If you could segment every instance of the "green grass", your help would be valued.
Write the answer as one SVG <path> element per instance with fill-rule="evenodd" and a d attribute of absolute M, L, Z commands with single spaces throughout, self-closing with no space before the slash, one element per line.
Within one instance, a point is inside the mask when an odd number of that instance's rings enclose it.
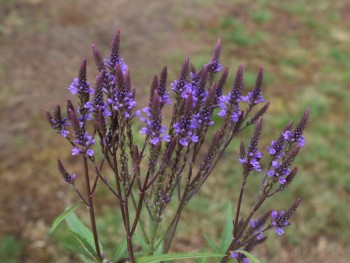
<path fill-rule="evenodd" d="M 13 236 L 6 236 L 1 238 L 0 241 L 0 262 L 5 263 L 12 263 L 19 262 L 20 258 L 20 253 L 23 246 L 23 244 Z"/>

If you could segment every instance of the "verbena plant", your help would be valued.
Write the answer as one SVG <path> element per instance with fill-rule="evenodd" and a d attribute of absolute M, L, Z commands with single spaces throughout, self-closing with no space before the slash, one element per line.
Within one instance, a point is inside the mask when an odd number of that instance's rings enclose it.
<path fill-rule="evenodd" d="M 186 57 L 177 79 L 170 84 L 173 94 L 167 91 L 167 67 L 163 68 L 160 76 L 153 76 L 148 104 L 142 111 L 136 109 L 135 92 L 127 65 L 120 56 L 120 34 L 117 30 L 108 59 L 103 59 L 96 47 L 92 46 L 96 66 L 99 72 L 93 88 L 87 81 L 86 70 L 87 64 L 85 59 L 80 68 L 78 76 L 68 89 L 79 98 L 76 106 L 68 99 L 65 114 L 58 105 L 53 112 L 47 114 L 50 125 L 72 145 L 72 155 L 81 158 L 84 174 L 78 176 L 67 171 L 62 162 L 57 160 L 58 168 L 65 182 L 75 190 L 81 202 L 68 209 L 54 221 L 51 232 L 65 219 L 70 231 L 80 243 L 67 245 L 72 249 L 83 256 L 84 260 L 99 262 L 156 262 L 189 258 L 204 258 L 213 257 L 226 263 L 231 257 L 240 262 L 259 262 L 249 252 L 266 240 L 265 232 L 272 229 L 280 236 L 301 203 L 299 198 L 285 211 L 266 211 L 258 218 L 256 214 L 266 200 L 288 187 L 297 174 L 297 167 L 292 167 L 293 162 L 304 142 L 303 132 L 308 120 L 309 110 L 305 111 L 299 122 L 293 127 L 293 122 L 289 122 L 267 149 L 268 166 L 263 170 L 260 164 L 263 154 L 258 149 L 262 126 L 262 118 L 269 106 L 268 102 L 257 110 L 255 106 L 265 101 L 261 91 L 264 71 L 259 68 L 255 88 L 243 96 L 243 66 L 239 64 L 229 93 L 224 96 L 223 91 L 229 72 L 228 68 L 223 69 L 219 61 L 222 44 L 219 39 L 210 61 L 197 70 Z M 241 141 L 237 165 L 242 165 L 241 185 L 238 197 L 235 216 L 224 229 L 226 240 L 219 249 L 212 240 L 207 239 L 212 252 L 181 254 L 168 254 L 183 210 L 197 193 L 215 168 L 231 141 L 252 124 L 255 128 L 247 145 Z M 96 225 L 95 195 L 97 187 L 106 187 L 115 201 L 122 219 L 124 238 L 114 252 L 114 256 L 107 257 L 99 241 L 99 230 Z M 256 171 L 262 175 L 260 187 L 257 191 L 254 203 L 248 215 L 242 215 L 241 210 L 243 196 L 249 176 Z M 73 212 L 81 204 L 85 205 L 90 215 L 91 231 L 87 229 Z M 138 132 L 144 136 L 141 143 L 135 142 L 133 124 L 141 119 L 143 127 Z M 162 110 L 172 104 L 172 114 L 169 126 L 163 125 Z M 142 234 L 143 250 L 134 238 L 138 231 Z M 76 183 L 78 179 L 84 181 L 85 190 L 81 189 Z M 175 212 L 164 217 L 164 211 L 175 208 Z M 213 119 L 214 114 L 219 116 L 215 125 Z"/>

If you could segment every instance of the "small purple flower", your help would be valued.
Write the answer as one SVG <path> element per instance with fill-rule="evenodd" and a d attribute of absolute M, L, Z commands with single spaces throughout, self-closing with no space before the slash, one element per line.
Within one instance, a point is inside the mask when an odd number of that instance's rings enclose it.
<path fill-rule="evenodd" d="M 274 176 L 274 171 L 275 170 L 271 169 L 269 170 L 268 170 L 266 174 L 271 177 Z"/>
<path fill-rule="evenodd" d="M 230 254 L 231 258 L 237 259 L 239 255 L 237 252 L 231 252 Z"/>
<path fill-rule="evenodd" d="M 90 149 L 89 148 L 86 152 L 86 154 L 92 157 L 94 154 L 94 150 Z"/>
<path fill-rule="evenodd" d="M 271 141 L 271 147 L 267 146 L 266 148 L 269 154 L 272 155 L 276 154 L 276 148 L 275 150 L 276 145 L 275 141 Z"/>
<path fill-rule="evenodd" d="M 140 134 L 145 134 L 149 136 L 150 136 L 150 142 L 153 146 L 154 145 L 158 144 L 162 139 L 166 142 L 170 141 L 170 136 L 164 132 L 166 132 L 166 126 L 162 126 L 162 118 L 161 107 L 162 107 L 159 96 L 157 90 L 155 90 L 154 93 L 152 100 L 151 109 L 149 107 L 145 107 L 142 111 L 146 114 L 147 118 L 145 117 L 140 117 L 141 121 L 145 122 L 146 126 L 142 127 L 140 131 Z"/>
<path fill-rule="evenodd" d="M 303 147 L 305 144 L 305 140 L 304 136 L 301 136 L 301 137 L 297 139 L 297 142 L 300 147 Z"/>
<path fill-rule="evenodd" d="M 283 177 L 279 177 L 279 183 L 282 185 L 286 183 L 286 179 Z"/>
<path fill-rule="evenodd" d="M 64 129 L 62 129 L 61 132 L 61 136 L 65 138 L 67 138 L 67 137 L 69 133 L 69 131 Z"/>
<path fill-rule="evenodd" d="M 79 82 L 78 78 L 74 78 L 74 79 L 69 88 L 68 88 L 71 92 L 74 95 L 78 93 L 79 89 Z"/>
<path fill-rule="evenodd" d="M 65 182 L 69 183 L 74 184 L 74 180 L 75 180 L 77 175 L 75 173 L 72 175 L 71 175 L 67 173 L 66 172 L 64 179 Z"/>
<path fill-rule="evenodd" d="M 223 118 L 228 114 L 230 114 L 230 119 L 233 123 L 237 122 L 241 114 L 240 109 L 238 105 L 239 100 L 236 101 L 238 102 L 232 103 L 230 97 L 230 96 L 223 95 L 219 98 L 218 103 L 218 105 L 221 110 L 220 111 L 217 115 Z"/>
<path fill-rule="evenodd" d="M 251 218 L 250 223 L 251 228 L 255 229 L 253 233 L 254 235 L 258 234 L 257 237 L 258 240 L 261 240 L 263 237 L 262 228 L 262 224 L 259 219 L 252 219 Z"/>
<path fill-rule="evenodd" d="M 282 235 L 284 232 L 284 227 L 289 225 L 288 218 L 289 217 L 285 216 L 285 212 L 283 210 L 279 212 L 275 211 L 274 210 L 271 214 L 272 220 L 272 225 L 276 228 L 275 231 L 278 235 Z"/>
<path fill-rule="evenodd" d="M 177 93 L 182 97 L 180 98 L 187 98 L 189 93 L 190 92 L 192 91 L 192 87 L 191 84 L 182 84 L 179 80 L 175 80 L 174 82 L 170 84 L 171 87 L 174 92 Z"/>
<path fill-rule="evenodd" d="M 74 78 L 72 83 L 71 83 L 69 88 L 68 88 L 73 95 L 80 93 L 86 93 L 93 94 L 94 92 L 94 90 L 90 88 L 90 86 L 89 82 L 85 81 L 87 80 L 83 78 L 82 79 L 76 78 Z"/>
<path fill-rule="evenodd" d="M 204 66 L 209 66 L 208 71 L 213 73 L 217 73 L 221 71 L 222 71 L 223 68 L 221 63 L 211 63 L 213 64 L 209 63 L 211 64 L 204 64 Z"/>
<path fill-rule="evenodd" d="M 284 132 L 283 131 L 283 136 L 286 141 L 290 141 L 290 140 L 292 136 L 292 132 L 288 130 Z"/>
<path fill-rule="evenodd" d="M 74 173 L 72 176 L 72 181 L 74 181 L 76 179 L 77 175 L 77 174 Z"/>
<path fill-rule="evenodd" d="M 296 143 L 301 147 L 303 147 L 305 144 L 305 140 L 304 136 L 295 132 L 293 132 L 286 130 L 283 134 L 285 140 L 291 143 L 297 142 Z"/>
<path fill-rule="evenodd" d="M 281 164 L 277 162 L 279 161 L 277 161 L 276 160 L 272 162 L 271 165 L 273 168 L 277 169 L 280 165 Z"/>
<path fill-rule="evenodd" d="M 265 100 L 261 94 L 260 94 L 255 97 L 254 93 L 249 91 L 247 96 L 243 96 L 242 95 L 241 100 L 251 104 L 251 105 L 255 105 L 259 103 L 264 102 Z"/>
<path fill-rule="evenodd" d="M 278 227 L 277 226 L 275 231 L 278 235 L 282 235 L 284 232 L 283 228 Z"/>
<path fill-rule="evenodd" d="M 76 147 L 73 147 L 72 150 L 72 155 L 78 155 L 80 153 L 80 149 Z"/>
<path fill-rule="evenodd" d="M 251 166 L 252 164 L 252 169 L 258 172 L 261 172 L 261 167 L 259 161 L 256 159 L 251 159 L 250 162 Z"/>
<path fill-rule="evenodd" d="M 242 164 L 248 163 L 247 162 L 246 158 L 239 158 L 239 162 Z"/>

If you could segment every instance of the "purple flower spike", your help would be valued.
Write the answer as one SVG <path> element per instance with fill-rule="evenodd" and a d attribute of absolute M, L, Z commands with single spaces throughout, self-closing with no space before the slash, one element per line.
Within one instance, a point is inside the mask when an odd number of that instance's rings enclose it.
<path fill-rule="evenodd" d="M 265 101 L 262 95 L 261 89 L 262 85 L 263 77 L 263 70 L 261 66 L 259 69 L 259 72 L 256 80 L 256 84 L 253 91 L 252 92 L 248 92 L 248 94 L 246 97 L 242 97 L 242 100 L 248 103 L 251 107 L 257 104 Z"/>
<path fill-rule="evenodd" d="M 221 52 L 221 39 L 218 39 L 216 46 L 216 47 L 213 53 L 212 58 L 209 64 L 206 64 L 204 65 L 207 66 L 209 65 L 209 69 L 208 67 L 209 72 L 216 73 L 221 71 L 222 70 L 222 66 L 219 62 L 219 60 Z"/>
<path fill-rule="evenodd" d="M 285 227 L 291 224 L 288 221 L 290 218 L 294 216 L 297 209 L 300 203 L 300 198 L 298 198 L 289 209 L 285 212 L 283 210 L 279 212 L 275 211 L 274 210 L 271 214 L 272 220 L 271 218 L 272 225 L 276 228 L 275 231 L 278 235 L 282 235 L 284 232 L 284 227 Z"/>
<path fill-rule="evenodd" d="M 191 85 L 187 83 L 188 79 L 189 67 L 189 58 L 186 58 L 178 78 L 178 80 L 175 80 L 174 83 L 170 84 L 171 86 L 173 91 L 182 98 L 187 98 L 188 94 L 188 90 L 189 92 L 191 89 Z"/>
<path fill-rule="evenodd" d="M 147 116 L 147 118 L 145 117 L 140 117 L 141 121 L 145 122 L 147 126 L 141 128 L 140 133 L 141 134 L 145 134 L 149 136 L 150 136 L 150 142 L 152 145 L 156 145 L 163 140 L 167 143 L 170 139 L 170 135 L 165 134 L 166 130 L 166 126 L 162 126 L 162 120 L 161 107 L 162 107 L 159 95 L 157 90 L 155 89 L 153 92 L 153 97 L 151 101 L 150 102 L 151 109 L 147 107 L 142 110 Z"/>

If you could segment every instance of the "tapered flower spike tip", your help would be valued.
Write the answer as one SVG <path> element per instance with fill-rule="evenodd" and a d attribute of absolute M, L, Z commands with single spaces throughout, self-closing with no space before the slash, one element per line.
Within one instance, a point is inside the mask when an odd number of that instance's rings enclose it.
<path fill-rule="evenodd" d="M 125 74 L 124 81 L 125 90 L 128 91 L 130 91 L 132 86 L 130 74 L 130 72 L 128 69 Z"/>
<path fill-rule="evenodd" d="M 279 189 L 278 187 L 278 191 L 282 191 L 286 189 L 294 179 L 298 171 L 298 167 L 296 166 L 287 176 L 285 179 L 286 179 L 286 182 L 284 184 L 280 184 Z"/>
<path fill-rule="evenodd" d="M 288 210 L 285 216 L 289 219 L 290 218 L 294 216 L 296 211 L 299 206 L 301 202 L 301 198 L 299 197 L 298 197 L 291 207 Z"/>
<path fill-rule="evenodd" d="M 67 100 L 67 108 L 66 106 L 67 110 L 67 115 L 68 115 L 70 110 L 74 112 L 75 112 L 75 109 L 73 104 L 71 100 Z"/>
<path fill-rule="evenodd" d="M 245 142 L 241 141 L 240 146 L 240 158 L 243 159 L 247 156 L 246 155 L 244 143 Z"/>
<path fill-rule="evenodd" d="M 86 78 L 87 74 L 87 63 L 86 59 L 84 59 L 80 67 L 79 74 L 79 82 L 81 83 L 86 82 L 87 76 Z"/>
<path fill-rule="evenodd" d="M 268 109 L 270 105 L 270 102 L 267 102 L 256 114 L 252 117 L 250 123 L 255 123 L 256 121 L 257 120 L 265 114 Z"/>
<path fill-rule="evenodd" d="M 117 61 L 119 58 L 120 42 L 120 30 L 117 29 L 114 37 L 112 42 L 111 51 L 111 56 L 112 54 Z"/>
<path fill-rule="evenodd" d="M 230 68 L 226 67 L 218 83 L 217 88 L 217 97 L 220 97 L 222 94 L 223 89 L 225 85 L 228 75 L 229 71 L 229 69 Z"/>
<path fill-rule="evenodd" d="M 48 121 L 51 126 L 53 126 L 53 121 L 52 120 L 53 118 L 50 112 L 48 111 L 46 111 L 46 116 Z"/>
<path fill-rule="evenodd" d="M 94 57 L 95 64 L 98 70 L 101 71 L 105 69 L 104 62 L 102 57 L 98 49 L 97 49 L 95 44 L 92 44 L 93 55 Z"/>
<path fill-rule="evenodd" d="M 158 76 L 156 75 L 155 74 L 152 80 L 151 89 L 151 98 L 155 97 L 154 96 L 155 91 L 157 91 L 159 83 L 158 80 Z"/>
<path fill-rule="evenodd" d="M 103 88 L 105 73 L 106 73 L 103 69 L 99 75 L 96 80 L 95 87 L 94 95 L 94 99 L 93 99 L 95 104 L 99 106 L 103 106 Z"/>
<path fill-rule="evenodd" d="M 212 57 L 211 62 L 217 63 L 219 60 L 221 52 L 221 39 L 219 38 L 217 42 L 216 47 L 213 53 Z"/>
<path fill-rule="evenodd" d="M 259 66 L 259 69 L 256 81 L 256 89 L 261 89 L 263 81 L 263 70 L 262 66 Z"/>
<path fill-rule="evenodd" d="M 168 74 L 167 76 L 167 66 L 163 66 L 165 67 L 163 68 L 159 79 L 159 83 L 158 90 L 159 94 L 161 97 L 165 95 L 166 90 L 167 78 Z"/>
<path fill-rule="evenodd" d="M 186 58 L 181 70 L 179 78 L 180 80 L 184 80 L 188 78 L 187 77 L 189 72 L 189 57 Z"/>
<path fill-rule="evenodd" d="M 158 92 L 156 88 L 153 92 L 152 104 L 151 105 L 152 108 L 151 108 L 153 119 L 159 118 L 160 103 L 159 98 Z"/>
<path fill-rule="evenodd" d="M 199 92 L 204 92 L 206 87 L 206 85 L 208 74 L 208 70 L 210 66 L 210 64 L 206 66 L 202 69 L 200 76 L 199 85 L 198 83 Z"/>
<path fill-rule="evenodd" d="M 238 67 L 235 78 L 235 83 L 234 83 L 236 88 L 238 89 L 238 88 L 242 89 L 243 87 L 243 66 L 241 63 Z"/>
<path fill-rule="evenodd" d="M 124 90 L 124 78 L 123 74 L 119 65 L 118 64 L 115 68 L 115 74 L 117 86 L 118 91 L 120 91 Z"/>
<path fill-rule="evenodd" d="M 164 66 L 161 73 L 160 78 L 161 81 L 165 81 L 166 83 L 167 75 L 167 66 Z"/>

